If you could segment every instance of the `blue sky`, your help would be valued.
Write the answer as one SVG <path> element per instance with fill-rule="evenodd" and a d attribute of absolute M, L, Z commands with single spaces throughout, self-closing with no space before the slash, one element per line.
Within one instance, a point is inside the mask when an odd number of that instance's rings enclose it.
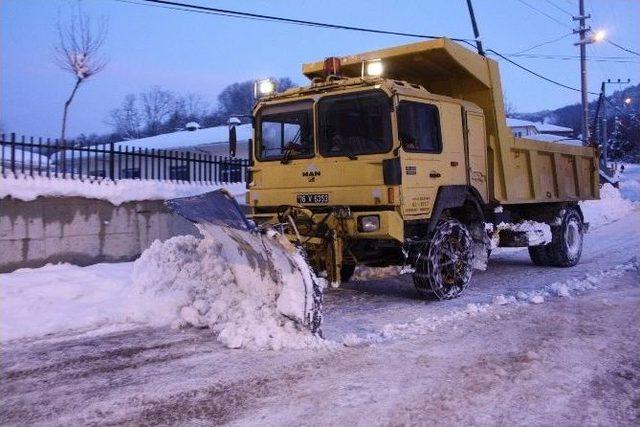
<path fill-rule="evenodd" d="M 139 92 L 156 84 L 177 92 L 200 92 L 213 104 L 217 93 L 229 83 L 269 76 L 288 76 L 298 83 L 305 83 L 299 69 L 302 62 L 416 41 L 410 38 L 305 27 L 181 12 L 108 0 L 81 0 L 83 10 L 95 18 L 106 17 L 109 22 L 109 33 L 105 48 L 109 61 L 107 68 L 81 88 L 70 110 L 69 135 L 109 131 L 105 119 L 109 111 L 118 106 L 126 94 Z M 1 38 L 0 55 L 1 123 L 4 131 L 13 131 L 30 136 L 57 136 L 59 132 L 63 104 L 73 83 L 72 77 L 57 68 L 51 61 L 51 46 L 55 39 L 55 26 L 58 16 L 69 12 L 78 0 L 0 0 Z M 203 5 L 348 25 L 457 37 L 472 38 L 465 0 L 322 0 L 248 0 L 242 1 L 214 0 L 188 0 Z M 513 53 L 569 33 L 572 25 L 570 16 L 558 8 L 577 11 L 577 0 L 473 0 L 484 44 L 502 53 Z M 530 76 L 508 64 L 501 64 L 503 87 L 509 101 L 521 112 L 552 108 L 579 101 L 579 94 L 556 87 Z M 636 51 L 640 50 L 640 0 L 587 0 L 587 8 L 594 18 L 589 21 L 593 28 L 606 28 L 612 40 Z M 597 91 L 603 78 L 631 78 L 636 85 L 640 79 L 640 57 L 631 55 L 605 43 L 589 46 L 589 55 L 627 57 L 634 63 L 589 62 L 589 89 Z M 556 60 L 517 58 L 517 62 L 572 86 L 579 87 L 579 65 L 577 60 Z M 577 36 L 569 36 L 557 42 L 535 49 L 531 53 L 577 56 L 578 50 L 572 44 Z M 552 16 L 557 22 L 527 7 L 523 1 Z"/>

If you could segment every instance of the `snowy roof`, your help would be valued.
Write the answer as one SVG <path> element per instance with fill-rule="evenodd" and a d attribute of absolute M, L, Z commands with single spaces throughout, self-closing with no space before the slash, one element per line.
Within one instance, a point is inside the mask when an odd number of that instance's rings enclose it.
<path fill-rule="evenodd" d="M 537 122 L 535 124 L 537 130 L 542 133 L 547 132 L 573 132 L 572 128 L 555 125 L 547 123 Z"/>
<path fill-rule="evenodd" d="M 575 139 L 569 139 L 565 137 L 557 135 L 540 133 L 538 134 L 526 136 L 527 139 L 531 139 L 544 142 L 554 142 L 571 145 L 582 146 L 582 141 Z"/>
<path fill-rule="evenodd" d="M 507 126 L 511 128 L 516 127 L 535 127 L 535 123 L 534 122 L 518 119 L 511 118 L 507 118 Z"/>
<path fill-rule="evenodd" d="M 206 144 L 224 144 L 228 143 L 228 125 L 219 126 L 199 129 L 192 131 L 181 131 L 133 140 L 123 141 L 116 144 L 116 148 L 132 147 L 134 148 L 165 149 L 186 148 Z M 246 141 L 252 137 L 252 124 L 244 124 L 236 127 L 237 141 Z"/>
<path fill-rule="evenodd" d="M 507 126 L 511 128 L 518 127 L 534 127 L 537 131 L 541 133 L 550 132 L 573 132 L 572 128 L 555 125 L 548 123 L 539 122 L 535 122 L 524 120 L 511 118 L 507 118 Z"/>
<path fill-rule="evenodd" d="M 15 148 L 14 154 L 16 163 L 21 163 L 23 158 L 25 163 L 26 164 L 32 163 L 37 166 L 39 161 L 41 165 L 47 165 L 48 160 L 47 156 L 42 155 L 28 151 Z M 5 163 L 11 162 L 11 146 L 3 144 L 2 149 L 2 158 Z"/>

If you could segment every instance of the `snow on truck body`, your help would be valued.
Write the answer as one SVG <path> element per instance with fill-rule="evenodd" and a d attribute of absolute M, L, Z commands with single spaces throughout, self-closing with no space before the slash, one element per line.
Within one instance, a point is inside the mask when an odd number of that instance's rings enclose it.
<path fill-rule="evenodd" d="M 578 201 L 598 198 L 598 161 L 596 149 L 514 137 L 506 124 L 497 62 L 474 53 L 444 38 L 303 65 L 303 71 L 312 85 L 262 97 L 254 108 L 254 142 L 249 156 L 252 163 L 247 202 L 257 223 L 277 224 L 288 236 L 304 245 L 314 266 L 326 270 L 330 281 L 348 280 L 356 264 L 380 266 L 406 262 L 415 266 L 414 280 L 419 290 L 445 298 L 457 296 L 469 282 L 476 245 L 490 245 L 484 222 L 496 224 L 532 221 L 551 226 L 553 239 L 520 240 L 523 245 L 532 245 L 534 263 L 572 265 L 578 261 L 585 229 Z M 256 90 L 272 90 L 261 82 Z"/>

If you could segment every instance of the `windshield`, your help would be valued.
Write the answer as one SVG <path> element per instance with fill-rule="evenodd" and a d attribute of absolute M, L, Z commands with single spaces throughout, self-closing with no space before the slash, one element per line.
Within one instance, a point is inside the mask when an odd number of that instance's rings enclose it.
<path fill-rule="evenodd" d="M 281 105 L 268 106 L 259 113 L 259 133 L 256 150 L 256 154 L 259 160 L 287 160 L 295 158 L 312 157 L 314 149 L 312 109 L 313 101 L 305 101 Z"/>
<path fill-rule="evenodd" d="M 389 98 L 384 92 L 376 91 L 324 98 L 318 102 L 320 151 L 323 156 L 351 156 L 362 154 L 382 153 L 390 150 L 392 145 L 390 123 L 390 103 Z"/>

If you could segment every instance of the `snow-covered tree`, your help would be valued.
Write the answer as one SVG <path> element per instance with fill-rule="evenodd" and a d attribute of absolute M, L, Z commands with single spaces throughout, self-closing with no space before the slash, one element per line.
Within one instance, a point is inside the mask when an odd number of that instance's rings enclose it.
<path fill-rule="evenodd" d="M 89 16 L 83 13 L 81 9 L 77 9 L 71 16 L 67 22 L 58 21 L 57 29 L 58 37 L 53 47 L 55 63 L 63 70 L 73 75 L 75 82 L 70 94 L 64 105 L 61 133 L 61 142 L 65 144 L 68 110 L 81 84 L 104 69 L 107 62 L 101 53 L 107 33 L 106 20 L 101 20 L 98 25 L 93 26 Z"/>

